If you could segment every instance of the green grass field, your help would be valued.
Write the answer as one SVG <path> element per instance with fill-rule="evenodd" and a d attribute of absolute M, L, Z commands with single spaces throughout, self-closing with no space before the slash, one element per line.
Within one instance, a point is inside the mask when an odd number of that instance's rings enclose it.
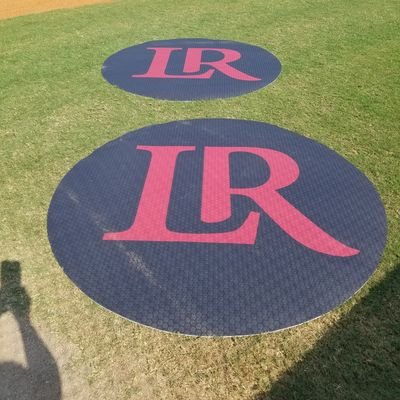
<path fill-rule="evenodd" d="M 31 322 L 48 341 L 49 348 L 68 355 L 59 366 L 65 399 L 195 399 L 204 400 L 319 399 L 400 399 L 400 22 L 400 9 L 398 0 L 342 0 L 200 1 L 122 0 L 109 4 L 21 17 L 0 22 L 0 223 L 0 261 L 11 260 L 21 262 L 23 284 L 31 299 Z M 56 186 L 67 171 L 96 148 L 126 132 L 148 125 L 176 120 L 208 117 L 249 119 L 271 123 L 314 139 L 333 149 L 355 165 L 374 183 L 384 202 L 388 221 L 388 241 L 382 261 L 367 285 L 343 306 L 312 322 L 278 333 L 239 338 L 193 338 L 158 332 L 125 320 L 99 307 L 77 289 L 63 273 L 52 254 L 47 238 L 46 217 L 49 203 Z M 264 47 L 277 56 L 284 67 L 277 81 L 261 90 L 230 99 L 194 102 L 170 102 L 135 96 L 112 86 L 101 77 L 101 65 L 109 55 L 128 46 L 156 39 L 171 39 L 181 37 L 198 37 L 235 40 Z M 12 292 L 4 301 L 12 303 Z"/>

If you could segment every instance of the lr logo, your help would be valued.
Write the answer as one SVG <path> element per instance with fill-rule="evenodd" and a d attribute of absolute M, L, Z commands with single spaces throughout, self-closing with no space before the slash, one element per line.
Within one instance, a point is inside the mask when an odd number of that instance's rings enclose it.
<path fill-rule="evenodd" d="M 201 217 L 202 221 L 208 223 L 221 222 L 231 217 L 231 195 L 246 196 L 252 200 L 285 232 L 295 240 L 308 248 L 321 253 L 336 256 L 352 256 L 359 253 L 359 250 L 347 246 L 335 239 L 319 227 L 285 199 L 278 191 L 294 183 L 300 175 L 299 167 L 295 160 L 282 152 L 270 149 L 239 147 L 204 147 L 204 164 Z M 104 234 L 103 239 L 108 240 L 215 243 L 248 244 L 255 244 L 260 214 L 252 211 L 241 227 L 231 231 L 222 233 L 193 233 L 173 232 L 167 228 L 166 223 L 176 161 L 180 153 L 194 151 L 196 147 L 190 146 L 138 146 L 137 149 L 150 152 L 152 156 L 146 179 L 134 223 L 127 231 Z M 256 155 L 266 162 L 270 169 L 270 176 L 267 182 L 259 186 L 251 188 L 231 188 L 230 182 L 229 155 L 236 152 Z"/>
<path fill-rule="evenodd" d="M 150 42 L 124 49 L 108 58 L 103 65 L 103 75 L 111 83 L 125 90 L 142 95 L 164 99 L 179 100 L 193 100 L 236 96 L 259 89 L 276 79 L 280 72 L 281 66 L 275 56 L 263 49 L 255 46 L 231 41 L 220 41 L 204 39 L 176 39 Z"/>
<path fill-rule="evenodd" d="M 210 79 L 216 70 L 233 79 L 243 81 L 258 81 L 262 79 L 247 74 L 238 70 L 230 64 L 240 59 L 242 54 L 239 51 L 221 48 L 188 48 L 183 68 L 185 74 L 177 75 L 166 74 L 167 66 L 173 51 L 182 51 L 182 48 L 160 47 L 147 47 L 148 50 L 154 51 L 154 55 L 149 68 L 145 74 L 131 75 L 135 78 L 186 79 Z M 213 52 L 221 54 L 224 57 L 217 61 L 202 61 L 203 54 L 209 52 Z M 203 65 L 207 65 L 209 69 L 203 73 L 199 73 Z"/>
<path fill-rule="evenodd" d="M 264 123 L 236 120 L 204 119 L 177 122 L 147 127 L 127 134 L 103 146 L 75 165 L 65 176 L 55 191 L 48 213 L 48 233 L 53 252 L 66 274 L 89 296 L 101 305 L 127 318 L 159 329 L 196 335 L 246 335 L 286 328 L 314 318 L 338 306 L 360 288 L 374 271 L 384 247 L 386 236 L 385 212 L 376 190 L 361 172 L 332 150 L 310 139 Z"/>

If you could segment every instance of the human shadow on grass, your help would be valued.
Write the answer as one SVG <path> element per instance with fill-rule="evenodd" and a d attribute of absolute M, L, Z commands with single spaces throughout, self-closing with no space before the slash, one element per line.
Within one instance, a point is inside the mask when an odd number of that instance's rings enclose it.
<path fill-rule="evenodd" d="M 33 327 L 30 322 L 30 297 L 21 285 L 21 266 L 19 262 L 13 261 L 2 261 L 1 266 L 0 309 L 0 316 L 6 312 L 11 312 L 14 316 L 19 326 L 27 362 L 27 368 L 13 362 L 6 362 L 0 363 L 0 399 L 15 400 L 56 400 L 61 399 L 61 383 L 57 365 L 53 357 Z"/>
<path fill-rule="evenodd" d="M 368 295 L 364 298 L 304 356 L 303 360 L 287 371 L 275 382 L 270 390 L 258 394 L 253 400 L 326 400 L 331 399 L 340 400 L 344 399 L 353 400 L 361 399 L 374 400 L 389 400 L 400 399 L 400 263 L 397 263 L 381 282 L 371 289 Z"/>

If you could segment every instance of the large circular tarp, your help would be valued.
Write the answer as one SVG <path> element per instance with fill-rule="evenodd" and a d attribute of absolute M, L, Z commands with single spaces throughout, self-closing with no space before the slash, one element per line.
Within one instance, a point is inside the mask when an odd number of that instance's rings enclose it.
<path fill-rule="evenodd" d="M 65 272 L 80 289 L 99 304 L 131 320 L 163 330 L 195 335 L 244 335 L 272 331 L 293 326 L 322 315 L 352 296 L 369 278 L 379 261 L 386 240 L 386 222 L 384 209 L 377 193 L 367 178 L 349 162 L 322 144 L 272 125 L 242 120 L 200 119 L 151 126 L 128 133 L 101 147 L 73 167 L 62 180 L 55 192 L 48 212 L 48 235 L 54 254 Z"/>
<path fill-rule="evenodd" d="M 102 70 L 104 78 L 112 84 L 124 90 L 141 95 L 160 99 L 179 100 L 194 100 L 220 98 L 238 96 L 261 88 L 267 85 L 277 78 L 281 70 L 281 65 L 277 58 L 263 48 L 238 42 L 221 40 L 197 39 L 173 39 L 148 42 L 123 49 L 109 57 L 104 63 Z"/>

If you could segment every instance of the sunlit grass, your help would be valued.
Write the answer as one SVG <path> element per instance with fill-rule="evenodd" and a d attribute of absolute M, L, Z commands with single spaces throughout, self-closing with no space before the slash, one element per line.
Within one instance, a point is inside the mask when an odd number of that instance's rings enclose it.
<path fill-rule="evenodd" d="M 71 344 L 75 350 L 69 367 L 83 372 L 92 399 L 253 399 L 261 393 L 268 393 L 282 374 L 297 365 L 302 368 L 301 360 L 326 333 L 328 344 L 317 356 L 330 360 L 329 343 L 338 343 L 328 335 L 341 319 L 351 316 L 351 309 L 398 264 L 400 253 L 400 112 L 400 19 L 397 1 L 261 1 L 137 1 L 133 0 L 0 21 L 0 186 L 0 258 L 21 261 L 23 282 L 31 297 L 33 322 L 51 332 L 60 343 Z M 122 319 L 93 304 L 63 274 L 52 254 L 47 240 L 46 215 L 50 199 L 59 181 L 75 163 L 106 142 L 124 133 L 147 125 L 175 120 L 208 117 L 249 119 L 269 122 L 318 140 L 341 154 L 367 175 L 379 191 L 386 208 L 389 228 L 388 244 L 380 266 L 367 285 L 345 305 L 318 320 L 284 332 L 237 339 L 190 338 L 157 332 Z M 284 67 L 280 76 L 272 85 L 247 95 L 230 99 L 181 103 L 144 98 L 119 90 L 103 80 L 100 72 L 103 61 L 111 54 L 127 46 L 155 39 L 169 39 L 180 37 L 200 37 L 237 40 L 266 48 L 278 57 Z M 354 382 L 345 382 L 338 393 L 326 387 L 326 380 L 315 378 L 320 399 L 347 398 L 361 383 L 365 367 L 357 356 L 352 364 L 338 356 L 336 368 L 347 368 L 354 373 Z M 381 364 L 374 372 L 378 378 L 377 384 L 387 400 L 396 398 L 395 382 L 385 379 Z M 380 317 L 400 321 L 400 309 L 385 310 L 376 305 Z M 372 350 L 382 351 L 378 332 L 368 340 Z M 290 391 L 293 399 L 302 399 L 305 388 L 301 385 Z M 400 366 L 399 351 L 388 356 L 388 369 L 394 358 Z M 358 339 L 353 337 L 353 345 L 357 355 Z"/>

